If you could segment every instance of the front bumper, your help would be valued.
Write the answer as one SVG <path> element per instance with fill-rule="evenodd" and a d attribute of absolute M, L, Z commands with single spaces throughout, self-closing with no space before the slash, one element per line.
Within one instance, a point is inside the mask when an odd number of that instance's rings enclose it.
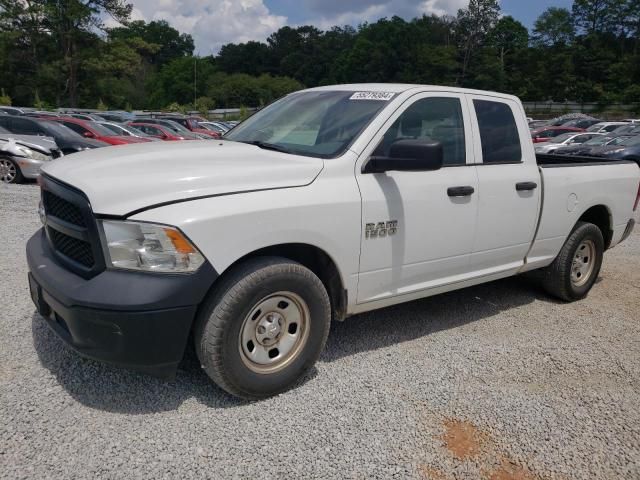
<path fill-rule="evenodd" d="M 40 168 L 48 162 L 22 157 L 14 156 L 13 159 L 19 167 L 22 174 L 25 178 L 30 179 L 34 179 L 40 176 Z"/>
<path fill-rule="evenodd" d="M 172 378 L 183 356 L 186 344 L 198 307 L 218 274 L 207 261 L 193 274 L 172 275 L 106 270 L 87 280 L 69 271 L 58 264 L 41 229 L 27 242 L 27 255 L 31 296 L 39 312 L 57 335 L 81 355 L 162 377 Z"/>

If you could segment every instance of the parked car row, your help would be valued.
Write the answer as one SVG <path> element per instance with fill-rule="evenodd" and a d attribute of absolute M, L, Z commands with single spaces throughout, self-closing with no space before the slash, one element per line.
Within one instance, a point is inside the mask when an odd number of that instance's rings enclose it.
<path fill-rule="evenodd" d="M 46 162 L 63 155 L 69 155 L 87 149 L 146 142 L 194 140 L 214 140 L 220 138 L 235 125 L 224 122 L 210 122 L 200 117 L 169 114 L 152 114 L 141 116 L 135 116 L 126 112 L 109 112 L 97 114 L 82 112 L 45 112 L 34 109 L 0 106 L 0 181 L 7 183 L 18 183 L 26 179 L 32 179 L 38 177 L 40 167 Z"/>
<path fill-rule="evenodd" d="M 553 154 L 590 156 L 602 158 L 629 160 L 640 162 L 640 121 L 631 119 L 619 122 L 606 122 L 595 119 L 572 119 L 558 126 L 554 124 L 541 127 L 536 124 L 537 128 L 531 130 L 532 139 L 535 144 L 535 152 L 541 154 Z M 586 129 L 575 127 L 579 125 L 586 126 L 588 123 L 592 123 Z"/>

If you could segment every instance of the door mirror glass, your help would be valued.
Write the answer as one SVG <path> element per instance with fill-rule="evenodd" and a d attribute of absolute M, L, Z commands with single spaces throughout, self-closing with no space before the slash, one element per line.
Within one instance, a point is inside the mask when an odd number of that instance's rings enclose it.
<path fill-rule="evenodd" d="M 442 143 L 431 140 L 424 139 L 402 139 L 396 141 L 390 146 L 388 156 L 372 156 L 363 168 L 362 173 L 382 173 L 388 171 L 427 171 L 438 170 L 442 168 L 444 155 Z"/>

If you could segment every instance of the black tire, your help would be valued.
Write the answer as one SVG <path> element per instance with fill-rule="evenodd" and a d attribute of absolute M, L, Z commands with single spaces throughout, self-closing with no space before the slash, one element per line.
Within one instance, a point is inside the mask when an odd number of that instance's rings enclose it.
<path fill-rule="evenodd" d="M 551 295 L 568 302 L 579 300 L 586 297 L 596 281 L 598 277 L 602 263 L 604 250 L 604 240 L 601 230 L 593 224 L 585 222 L 578 222 L 576 226 L 565 242 L 559 254 L 551 265 L 540 271 L 543 288 Z M 586 242 L 592 242 L 595 247 L 595 262 L 587 278 L 580 279 L 581 284 L 576 284 L 572 278 L 572 269 L 578 250 Z"/>
<path fill-rule="evenodd" d="M 249 400 L 265 398 L 288 390 L 314 365 L 323 350 L 329 333 L 331 317 L 330 301 L 326 290 L 317 276 L 299 263 L 281 257 L 259 257 L 245 261 L 225 274 L 214 288 L 200 309 L 194 331 L 196 353 L 205 371 L 214 382 L 230 394 Z M 290 292 L 305 302 L 309 314 L 305 329 L 306 339 L 287 363 L 279 371 L 265 373 L 252 370 L 251 362 L 243 351 L 243 325 L 254 320 L 249 317 L 266 297 L 276 295 L 280 292 Z"/>
<path fill-rule="evenodd" d="M 19 166 L 10 158 L 0 156 L 0 163 L 6 163 L 12 165 L 15 170 L 15 174 L 11 180 L 6 180 L 4 175 L 0 178 L 0 182 L 17 184 L 24 182 L 24 176 L 23 176 Z M 0 170 L 2 169 L 3 165 L 0 165 Z"/>

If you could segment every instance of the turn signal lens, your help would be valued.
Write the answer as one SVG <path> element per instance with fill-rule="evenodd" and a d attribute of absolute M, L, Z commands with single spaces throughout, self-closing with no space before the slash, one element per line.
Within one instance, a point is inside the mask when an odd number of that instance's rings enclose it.
<path fill-rule="evenodd" d="M 180 232 L 174 229 L 168 228 L 163 228 L 164 232 L 171 241 L 177 252 L 184 254 L 190 254 L 197 253 L 193 246 L 189 242 Z"/>

